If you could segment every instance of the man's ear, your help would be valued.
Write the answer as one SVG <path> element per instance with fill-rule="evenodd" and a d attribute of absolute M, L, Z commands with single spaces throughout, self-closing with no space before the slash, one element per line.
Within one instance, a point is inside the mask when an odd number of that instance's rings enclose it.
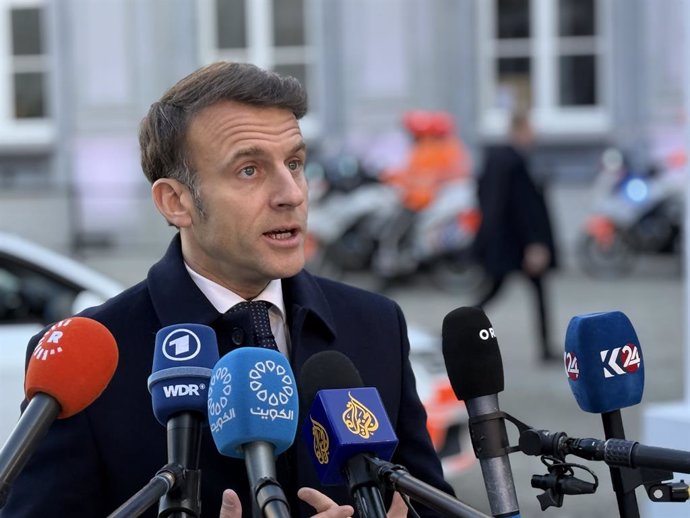
<path fill-rule="evenodd" d="M 191 193 L 187 187 L 177 180 L 169 178 L 162 178 L 155 181 L 152 187 L 152 198 L 158 210 L 169 223 L 178 228 L 182 228 L 189 227 L 192 222 L 192 214 L 195 209 Z"/>

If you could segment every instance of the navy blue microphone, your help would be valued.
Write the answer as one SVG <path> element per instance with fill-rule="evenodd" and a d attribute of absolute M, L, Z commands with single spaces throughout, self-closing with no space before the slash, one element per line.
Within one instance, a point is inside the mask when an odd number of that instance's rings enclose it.
<path fill-rule="evenodd" d="M 637 404 L 641 401 L 644 387 L 644 365 L 639 340 L 628 317 L 619 311 L 584 314 L 572 318 L 566 332 L 564 361 L 570 387 L 580 408 L 585 412 L 601 414 L 606 439 L 626 439 L 620 409 Z M 619 467 L 609 467 L 620 513 L 627 518 L 640 517 L 634 490 L 624 485 L 625 473 Z"/>
<path fill-rule="evenodd" d="M 256 503 L 263 516 L 290 518 L 288 502 L 276 478 L 275 457 L 289 448 L 294 441 L 299 411 L 296 383 L 289 362 L 283 354 L 275 350 L 261 347 L 244 347 L 232 351 L 221 358 L 214 367 L 208 394 L 208 419 L 212 435 L 218 451 L 224 455 L 245 460 L 249 480 Z"/>
<path fill-rule="evenodd" d="M 310 448 L 312 460 L 321 481 L 325 485 L 347 484 L 360 516 L 385 517 L 386 513 L 379 487 L 378 478 L 367 458 L 379 458 L 386 461 L 392 457 L 398 441 L 379 396 L 375 388 L 364 388 L 361 378 L 353 363 L 344 355 L 336 351 L 325 351 L 314 355 L 306 361 L 301 371 L 300 388 L 303 393 L 310 396 L 312 403 L 302 429 L 304 439 Z"/>
<path fill-rule="evenodd" d="M 148 387 L 152 397 L 153 412 L 156 418 L 167 430 L 167 446 L 168 462 L 183 468 L 184 480 L 180 487 L 162 497 L 158 513 L 165 517 L 172 513 L 186 513 L 192 516 L 200 516 L 200 480 L 199 461 L 201 444 L 202 426 L 206 421 L 208 390 L 212 369 L 219 357 L 216 335 L 211 327 L 199 324 L 177 324 L 162 328 L 156 334 L 152 373 L 148 379 Z"/>

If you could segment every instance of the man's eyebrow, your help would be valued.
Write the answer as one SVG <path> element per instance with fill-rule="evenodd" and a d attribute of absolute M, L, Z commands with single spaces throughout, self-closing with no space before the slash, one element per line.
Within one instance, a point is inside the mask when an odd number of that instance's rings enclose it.
<path fill-rule="evenodd" d="M 239 159 L 250 157 L 255 157 L 266 156 L 267 152 L 259 147 L 253 146 L 249 146 L 251 147 L 242 148 L 234 152 L 230 158 L 229 162 L 233 162 Z"/>
<path fill-rule="evenodd" d="M 307 148 L 305 141 L 302 140 L 291 150 L 289 154 L 294 154 L 302 151 L 306 151 L 306 146 Z"/>
<path fill-rule="evenodd" d="M 229 162 L 233 162 L 239 159 L 251 157 L 265 157 L 269 154 L 263 149 L 259 147 L 255 146 L 250 146 L 245 148 L 240 149 L 234 152 L 230 158 Z M 301 141 L 291 149 L 288 154 L 293 154 L 297 153 L 301 151 L 306 151 L 306 143 L 303 141 Z"/>

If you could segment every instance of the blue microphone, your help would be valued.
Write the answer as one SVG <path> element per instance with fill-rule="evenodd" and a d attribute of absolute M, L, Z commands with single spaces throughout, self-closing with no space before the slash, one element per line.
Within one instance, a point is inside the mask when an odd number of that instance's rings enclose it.
<path fill-rule="evenodd" d="M 200 516 L 200 480 L 199 461 L 201 444 L 202 426 L 206 421 L 208 387 L 213 367 L 219 357 L 216 335 L 211 327 L 198 324 L 177 324 L 162 328 L 156 334 L 152 373 L 148 379 L 148 388 L 152 396 L 152 404 L 155 417 L 167 430 L 167 447 L 168 463 L 179 466 L 183 469 L 184 479 L 180 487 L 162 497 L 160 501 L 159 514 L 166 516 L 171 512 L 188 514 L 192 516 Z"/>
<path fill-rule="evenodd" d="M 347 485 L 360 516 L 385 517 L 386 513 L 379 487 L 379 479 L 368 459 L 376 458 L 386 461 L 390 460 L 396 448 L 398 441 L 376 388 L 365 388 L 358 371 L 346 356 L 336 351 L 325 351 L 314 355 L 306 361 L 301 371 L 300 386 L 302 393 L 311 397 L 312 403 L 302 427 L 303 436 L 307 445 L 313 445 L 309 449 L 313 464 L 323 485 Z"/>
<path fill-rule="evenodd" d="M 639 340 L 628 317 L 620 311 L 585 314 L 571 318 L 566 333 L 564 361 L 570 387 L 580 408 L 585 412 L 601 414 L 606 439 L 626 439 L 620 409 L 640 403 L 644 387 L 644 365 Z M 625 482 L 626 472 L 617 467 L 610 467 L 613 486 L 621 516 L 628 518 L 640 517 L 634 490 L 627 488 Z"/>
<path fill-rule="evenodd" d="M 213 439 L 220 453 L 233 458 L 244 458 L 249 480 L 257 505 L 263 516 L 290 518 L 288 502 L 276 478 L 275 457 L 288 449 L 293 442 L 296 433 L 299 409 L 296 383 L 288 359 L 278 351 L 260 347 L 244 347 L 232 351 L 221 358 L 214 367 L 208 393 L 208 419 Z"/>
<path fill-rule="evenodd" d="M 638 337 L 628 317 L 620 311 L 584 314 L 572 318 L 566 332 L 564 361 L 570 387 L 579 406 L 585 412 L 603 414 L 640 403 L 644 388 L 644 365 Z"/>

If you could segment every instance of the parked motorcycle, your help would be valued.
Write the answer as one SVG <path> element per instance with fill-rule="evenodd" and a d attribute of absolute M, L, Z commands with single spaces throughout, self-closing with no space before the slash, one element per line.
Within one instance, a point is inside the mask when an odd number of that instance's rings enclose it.
<path fill-rule="evenodd" d="M 675 157 L 673 164 L 667 163 L 642 173 L 631 170 L 618 150 L 607 150 L 603 156 L 601 172 L 595 184 L 596 205 L 593 213 L 587 218 L 577 245 L 577 258 L 582 269 L 591 276 L 620 277 L 630 274 L 639 258 L 644 255 L 679 254 L 681 248 L 685 201 L 684 184 L 685 180 L 684 169 Z"/>
<path fill-rule="evenodd" d="M 411 213 L 402 207 L 398 191 L 390 185 L 376 180 L 376 175 L 367 172 L 360 166 L 344 168 L 335 161 L 335 170 L 310 172 L 314 195 L 310 197 L 310 210 L 307 243 L 307 268 L 315 273 L 337 278 L 348 272 L 370 272 L 384 285 L 420 273 L 426 273 L 435 285 L 447 290 L 470 289 L 477 286 L 482 278 L 481 269 L 471 260 L 470 247 L 479 224 L 479 214 L 476 202 L 474 185 L 470 181 L 454 182 L 443 189 L 429 207 L 417 213 Z M 403 226 L 400 239 L 393 246 L 385 239 L 392 227 Z M 360 175 L 364 180 L 343 182 L 339 177 L 344 170 L 348 176 Z M 340 158 L 353 165 L 352 157 Z"/>

